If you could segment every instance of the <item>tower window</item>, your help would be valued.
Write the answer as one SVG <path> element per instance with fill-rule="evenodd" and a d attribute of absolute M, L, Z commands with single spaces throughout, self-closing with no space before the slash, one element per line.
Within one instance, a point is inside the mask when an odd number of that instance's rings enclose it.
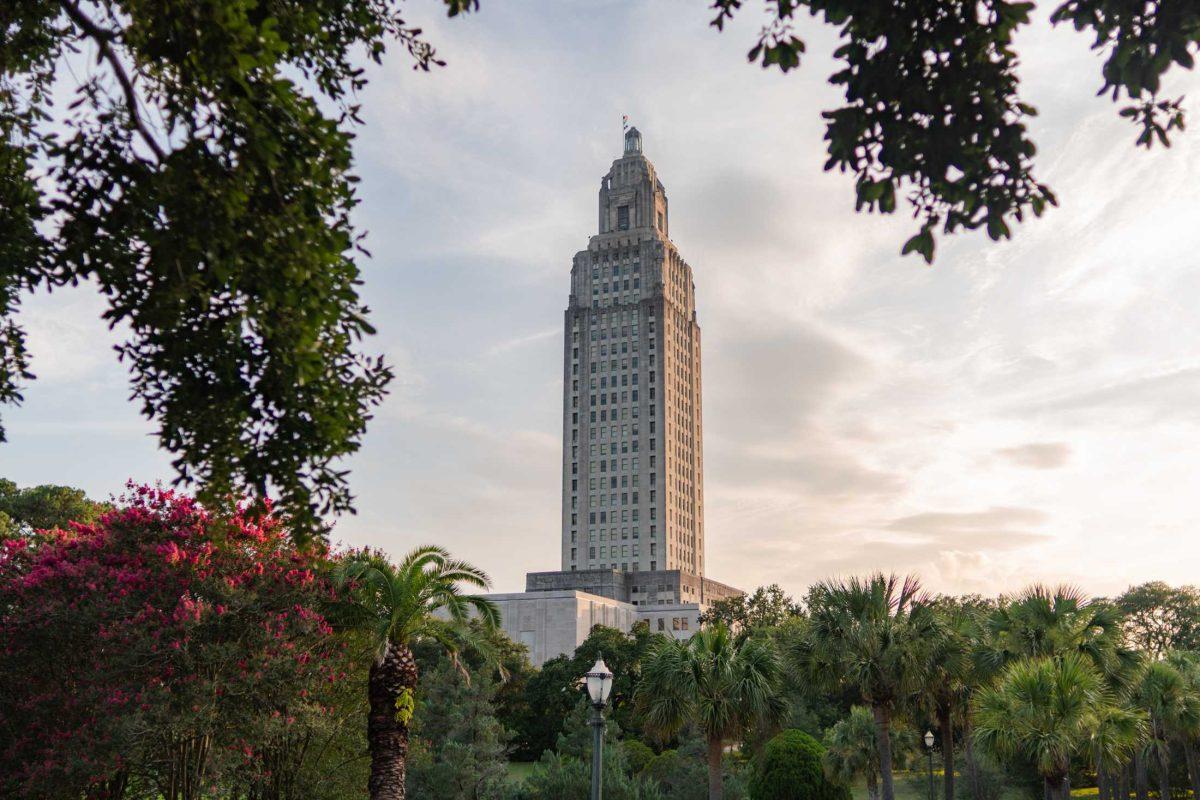
<path fill-rule="evenodd" d="M 629 207 L 626 205 L 622 206 L 619 206 L 617 210 L 617 226 L 619 230 L 625 230 L 629 229 Z"/>

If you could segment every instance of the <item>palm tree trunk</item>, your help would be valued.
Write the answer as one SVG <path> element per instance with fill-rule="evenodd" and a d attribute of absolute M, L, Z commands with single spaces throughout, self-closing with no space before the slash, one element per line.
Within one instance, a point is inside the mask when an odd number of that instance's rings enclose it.
<path fill-rule="evenodd" d="M 406 762 L 408 747 L 409 719 L 405 709 L 413 700 L 418 678 L 417 666 L 411 650 L 405 645 L 389 643 L 382 656 L 371 664 L 368 682 L 369 708 L 368 725 L 368 743 L 371 759 L 371 766 L 368 787 L 371 800 L 404 800 L 406 796 Z"/>
<path fill-rule="evenodd" d="M 709 800 L 723 800 L 722 767 L 723 744 L 720 738 L 709 738 L 707 745 L 708 789 Z"/>
<path fill-rule="evenodd" d="M 968 785 L 971 797 L 975 800 L 979 800 L 983 797 L 980 769 L 975 756 L 969 717 L 963 731 L 964 747 L 964 758 Z"/>
<path fill-rule="evenodd" d="M 882 705 L 877 705 L 872 708 L 876 726 L 876 734 L 880 763 L 880 775 L 882 787 L 882 795 L 881 800 L 895 800 L 892 769 L 892 754 L 890 736 L 890 725 L 891 709 Z"/>
<path fill-rule="evenodd" d="M 1200 800 L 1200 759 L 1197 754 L 1195 747 L 1195 743 L 1190 740 L 1184 741 L 1184 750 L 1188 773 L 1194 797 Z"/>
<path fill-rule="evenodd" d="M 1149 784 L 1147 770 L 1144 753 L 1139 749 L 1134 753 L 1134 789 L 1137 800 L 1149 800 Z"/>
<path fill-rule="evenodd" d="M 954 737 L 951 711 L 951 707 L 947 704 L 939 708 L 938 718 L 939 731 L 942 748 L 944 772 L 943 784 L 945 800 L 955 800 L 954 749 Z"/>
<path fill-rule="evenodd" d="M 877 779 L 873 771 L 867 771 L 866 784 L 868 800 L 879 800 L 879 791 Z"/>
<path fill-rule="evenodd" d="M 1043 777 L 1044 797 L 1048 800 L 1070 800 L 1070 785 L 1068 776 L 1055 777 L 1047 776 Z"/>
<path fill-rule="evenodd" d="M 1165 740 L 1160 740 L 1160 746 L 1157 760 L 1158 764 L 1159 782 L 1159 791 L 1161 800 L 1169 800 L 1171 793 L 1168 756 L 1167 749 L 1168 745 Z"/>

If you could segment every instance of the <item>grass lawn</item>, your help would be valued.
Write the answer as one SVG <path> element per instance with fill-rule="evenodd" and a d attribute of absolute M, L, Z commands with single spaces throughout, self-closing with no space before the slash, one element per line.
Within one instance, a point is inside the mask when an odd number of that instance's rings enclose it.
<path fill-rule="evenodd" d="M 895 773 L 894 778 L 896 800 L 929 800 L 928 785 L 926 781 L 919 781 L 913 774 Z M 860 783 L 853 788 L 853 794 L 854 800 L 867 800 L 868 796 L 865 783 Z M 940 783 L 935 784 L 936 800 L 942 800 Z"/>
<path fill-rule="evenodd" d="M 520 783 L 524 781 L 535 767 L 535 762 L 510 762 L 507 764 L 509 780 L 515 783 Z"/>
<path fill-rule="evenodd" d="M 929 788 L 927 772 L 895 772 L 894 777 L 894 783 L 896 800 L 929 800 Z M 941 782 L 942 778 L 940 771 L 935 771 L 934 778 L 934 800 L 943 800 L 943 786 Z M 867 800 L 868 796 L 865 783 L 861 783 L 853 787 L 852 793 L 855 800 Z M 1002 800 L 1025 800 L 1025 796 L 1015 791 L 1008 791 Z M 1093 793 L 1097 790 L 1091 789 Z"/>

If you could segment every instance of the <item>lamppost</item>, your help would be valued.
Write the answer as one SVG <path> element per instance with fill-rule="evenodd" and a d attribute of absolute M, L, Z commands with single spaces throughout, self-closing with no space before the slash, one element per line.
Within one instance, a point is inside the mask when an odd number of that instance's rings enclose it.
<path fill-rule="evenodd" d="M 593 730 L 593 750 L 591 800 L 601 800 L 602 794 L 601 778 L 603 741 L 605 724 L 603 712 L 611 691 L 613 675 L 602 659 L 602 655 L 598 654 L 598 659 L 588 673 L 584 676 L 586 688 L 593 711 L 591 723 Z"/>
<path fill-rule="evenodd" d="M 935 795 L 933 771 L 933 748 L 935 740 L 934 734 L 928 729 L 924 735 L 924 742 L 928 751 L 929 798 L 929 800 L 935 800 Z"/>

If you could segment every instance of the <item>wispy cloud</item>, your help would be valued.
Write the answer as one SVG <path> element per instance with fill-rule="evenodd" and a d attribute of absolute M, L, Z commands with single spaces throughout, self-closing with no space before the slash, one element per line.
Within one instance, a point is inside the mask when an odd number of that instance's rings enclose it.
<path fill-rule="evenodd" d="M 1017 466 L 1035 469 L 1056 469 L 1066 464 L 1070 456 L 1071 450 L 1070 446 L 1063 442 L 1046 442 L 1044 443 L 1030 443 L 1016 446 L 1001 448 L 995 451 L 998 456 L 1012 464 Z"/>

